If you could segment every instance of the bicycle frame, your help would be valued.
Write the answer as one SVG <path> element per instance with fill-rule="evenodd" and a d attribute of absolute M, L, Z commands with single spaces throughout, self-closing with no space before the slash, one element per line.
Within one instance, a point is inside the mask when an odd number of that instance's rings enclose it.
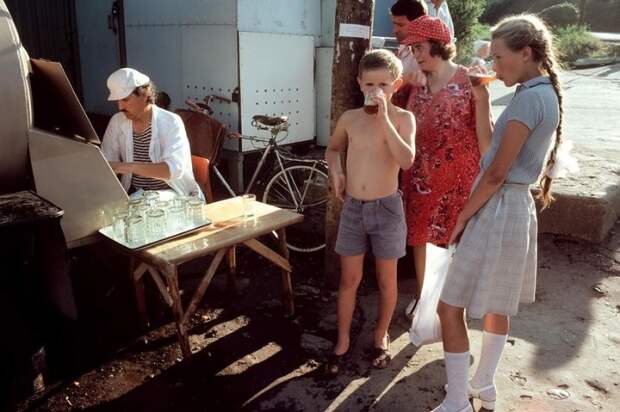
<path fill-rule="evenodd" d="M 283 159 L 291 161 L 291 159 L 281 155 L 277 144 L 273 136 L 269 141 L 262 155 L 249 183 L 244 192 L 245 195 L 251 190 L 270 153 L 273 152 L 275 153 L 278 165 L 283 172 L 285 171 Z M 287 188 L 291 194 L 296 208 L 299 208 L 299 204 L 295 196 L 294 197 L 295 192 L 294 192 L 288 175 L 284 172 Z"/>

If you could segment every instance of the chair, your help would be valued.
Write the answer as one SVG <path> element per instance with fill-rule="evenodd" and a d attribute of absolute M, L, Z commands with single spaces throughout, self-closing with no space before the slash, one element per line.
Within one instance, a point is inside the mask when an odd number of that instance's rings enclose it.
<path fill-rule="evenodd" d="M 226 189 L 230 188 L 228 184 L 218 171 L 217 167 L 221 148 L 224 140 L 230 133 L 230 132 L 222 123 L 206 114 L 190 110 L 179 109 L 175 112 L 180 116 L 184 123 L 187 135 L 189 141 L 191 154 L 195 156 L 199 156 L 208 160 L 209 164 L 209 170 L 212 168 Z M 234 192 L 230 193 L 234 196 Z"/>
<path fill-rule="evenodd" d="M 195 178 L 200 187 L 203 192 L 208 203 L 212 203 L 214 199 L 211 187 L 209 172 L 210 161 L 205 157 L 200 156 L 196 155 L 192 155 L 192 167 Z"/>

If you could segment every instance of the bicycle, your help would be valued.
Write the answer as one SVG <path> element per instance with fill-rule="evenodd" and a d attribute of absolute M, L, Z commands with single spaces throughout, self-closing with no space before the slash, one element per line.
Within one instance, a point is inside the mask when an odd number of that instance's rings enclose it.
<path fill-rule="evenodd" d="M 287 227 L 287 243 L 290 250 L 307 253 L 318 251 L 325 247 L 324 231 L 325 217 L 328 198 L 328 176 L 327 163 L 321 159 L 310 159 L 296 156 L 279 145 L 288 135 L 289 125 L 287 116 L 276 116 L 254 115 L 250 124 L 258 130 L 269 131 L 269 138 L 228 133 L 228 136 L 249 140 L 253 142 L 265 144 L 261 157 L 251 178 L 243 193 L 250 193 L 256 184 L 262 188 L 262 201 L 280 208 L 293 210 L 305 216 L 301 223 Z M 233 197 L 237 195 L 214 164 L 214 172 L 225 188 Z M 207 96 L 205 100 L 206 104 L 196 104 L 190 101 L 185 102 L 194 110 L 205 111 L 212 96 Z M 275 155 L 272 170 L 262 171 L 271 153 Z"/>

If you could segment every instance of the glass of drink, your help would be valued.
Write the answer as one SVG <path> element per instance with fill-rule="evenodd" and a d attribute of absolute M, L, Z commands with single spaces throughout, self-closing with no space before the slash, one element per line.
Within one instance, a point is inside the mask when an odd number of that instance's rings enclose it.
<path fill-rule="evenodd" d="M 144 240 L 144 219 L 140 216 L 134 216 L 127 217 L 126 232 L 126 238 L 129 244 L 133 244 L 141 242 Z"/>
<path fill-rule="evenodd" d="M 492 72 L 485 72 L 487 73 L 470 71 L 468 74 L 469 79 L 472 85 L 475 87 L 483 85 L 489 85 L 493 81 L 497 79 L 496 73 Z"/>
<path fill-rule="evenodd" d="M 374 100 L 375 96 L 376 97 L 384 96 L 383 90 L 379 88 L 374 88 L 376 89 L 372 89 L 365 93 L 365 97 L 363 109 L 364 109 L 365 113 L 370 114 L 376 114 L 378 111 L 378 104 Z"/>

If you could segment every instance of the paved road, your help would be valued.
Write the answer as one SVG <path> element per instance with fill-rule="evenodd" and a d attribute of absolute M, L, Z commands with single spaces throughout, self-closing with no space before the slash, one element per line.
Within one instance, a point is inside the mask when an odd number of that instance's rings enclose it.
<path fill-rule="evenodd" d="M 610 66 L 564 72 L 561 77 L 564 85 L 565 103 L 565 137 L 575 142 L 577 147 L 582 146 L 591 150 L 616 151 L 620 154 L 620 63 Z M 507 88 L 499 81 L 492 83 L 491 92 L 493 107 L 493 114 L 497 118 L 514 93 L 514 88 Z"/>

